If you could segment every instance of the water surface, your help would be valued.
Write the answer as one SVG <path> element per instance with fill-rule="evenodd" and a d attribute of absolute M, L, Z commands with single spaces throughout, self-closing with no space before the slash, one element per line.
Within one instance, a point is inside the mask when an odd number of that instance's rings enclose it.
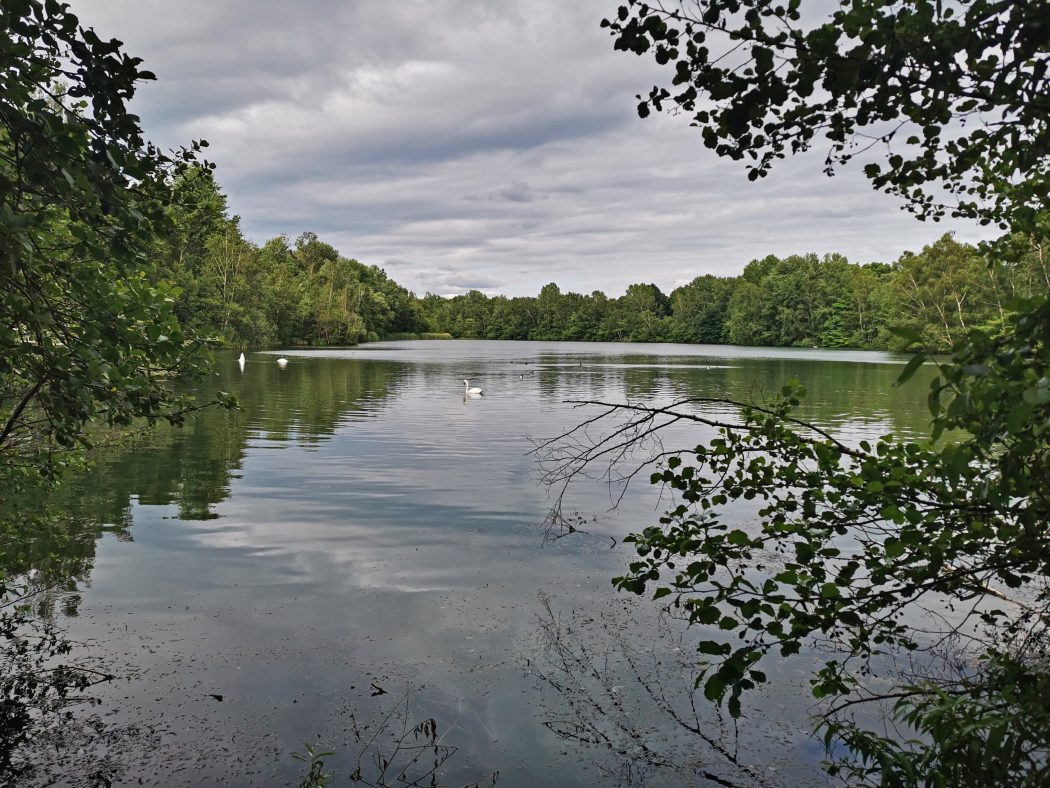
<path fill-rule="evenodd" d="M 328 765 L 343 785 L 361 753 L 390 752 L 404 724 L 434 718 L 443 744 L 458 748 L 442 766 L 443 781 L 456 786 L 500 771 L 499 786 L 687 784 L 685 774 L 704 760 L 713 772 L 737 779 L 707 744 L 684 732 L 645 696 L 657 684 L 688 712 L 688 635 L 659 618 L 657 605 L 615 593 L 610 583 L 631 557 L 621 537 L 656 521 L 661 506 L 655 489 L 638 483 L 616 511 L 588 520 L 610 508 L 610 490 L 598 483 L 579 485 L 569 501 L 588 516 L 586 532 L 545 543 L 541 525 L 552 501 L 538 480 L 529 440 L 555 435 L 588 414 L 566 403 L 574 399 L 666 403 L 693 396 L 761 400 L 795 377 L 810 391 L 802 415 L 852 442 L 890 432 L 918 434 L 926 425 L 924 385 L 893 386 L 903 359 L 884 353 L 701 346 L 452 341 L 380 343 L 352 349 L 252 352 L 242 371 L 233 352 L 220 357 L 218 373 L 200 391 L 230 390 L 242 401 L 242 413 L 205 412 L 180 430 L 165 428 L 100 454 L 94 471 L 66 485 L 54 500 L 75 518 L 62 544 L 31 544 L 11 568 L 65 583 L 53 601 L 83 649 L 114 668 L 119 680 L 96 689 L 101 704 L 91 710 L 108 732 L 105 745 L 65 746 L 48 756 L 61 783 L 85 782 L 91 768 L 108 774 L 116 784 L 291 785 L 304 770 L 291 756 L 309 742 L 335 752 Z M 819 783 L 819 750 L 806 736 L 805 663 L 779 667 L 773 688 L 746 707 L 739 757 L 775 783 Z M 662 749 L 679 769 L 640 770 L 642 751 Z M 714 713 L 700 712 L 716 743 L 733 738 Z M 464 397 L 462 379 L 486 390 L 483 398 Z M 686 447 L 700 438 L 680 433 Z"/>

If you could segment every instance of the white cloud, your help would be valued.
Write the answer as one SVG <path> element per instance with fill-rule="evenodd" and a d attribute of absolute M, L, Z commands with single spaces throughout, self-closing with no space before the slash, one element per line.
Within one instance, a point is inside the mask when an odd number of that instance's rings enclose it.
<path fill-rule="evenodd" d="M 231 206 L 254 241 L 310 229 L 361 262 L 392 265 L 389 273 L 411 289 L 447 292 L 472 286 L 530 295 L 550 280 L 566 289 L 617 294 L 633 281 L 652 281 L 667 290 L 701 273 L 734 274 L 750 259 L 770 253 L 841 251 L 853 260 L 891 259 L 953 228 L 964 241 L 984 236 L 971 225 L 923 225 L 901 211 L 895 199 L 874 193 L 856 169 L 828 180 L 819 153 L 785 163 L 765 182 L 749 184 L 740 165 L 715 159 L 683 118 L 657 116 L 643 122 L 635 117 L 633 96 L 657 80 L 650 60 L 616 52 L 597 22 L 617 6 L 605 0 L 569 3 L 558 0 L 408 0 L 401 2 L 320 0 L 297 4 L 236 0 L 172 4 L 137 0 L 82 0 L 75 9 L 101 33 L 121 37 L 160 79 L 142 90 L 136 104 L 149 136 L 168 146 L 206 137 Z"/>

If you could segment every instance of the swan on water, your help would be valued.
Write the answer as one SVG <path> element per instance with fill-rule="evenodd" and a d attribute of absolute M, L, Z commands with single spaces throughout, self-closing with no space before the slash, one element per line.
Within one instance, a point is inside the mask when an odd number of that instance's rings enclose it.
<path fill-rule="evenodd" d="M 238 360 L 239 364 L 243 365 L 245 363 L 246 359 L 245 354 L 242 352 L 240 355 Z"/>
<path fill-rule="evenodd" d="M 464 379 L 463 381 L 465 388 L 465 394 L 483 395 L 483 389 L 475 387 L 470 387 L 469 380 Z"/>
<path fill-rule="evenodd" d="M 280 367 L 284 367 L 288 364 L 288 360 L 285 357 L 281 357 L 277 359 L 277 363 Z"/>

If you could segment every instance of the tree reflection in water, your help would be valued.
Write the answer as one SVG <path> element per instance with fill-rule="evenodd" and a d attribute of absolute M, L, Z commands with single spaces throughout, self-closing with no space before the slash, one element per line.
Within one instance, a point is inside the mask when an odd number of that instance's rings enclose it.
<path fill-rule="evenodd" d="M 325 441 L 348 412 L 371 409 L 388 394 L 389 368 L 382 365 L 311 364 L 309 370 L 254 369 L 253 386 L 238 386 L 236 361 L 222 357 L 214 387 L 235 389 L 242 405 L 242 413 L 205 409 L 179 429 L 163 423 L 154 427 L 95 433 L 89 467 L 53 488 L 22 489 L 17 496 L 0 497 L 0 577 L 8 580 L 0 591 L 0 784 L 57 776 L 87 785 L 109 785 L 124 776 L 121 752 L 156 748 L 165 726 L 108 724 L 89 688 L 101 682 L 133 679 L 131 665 L 105 663 L 92 653 L 91 644 L 69 642 L 58 617 L 78 616 L 81 589 L 89 585 L 99 541 L 107 533 L 121 541 L 132 541 L 135 505 L 174 505 L 179 520 L 198 521 L 218 518 L 213 508 L 231 495 L 230 487 L 252 440 L 287 441 L 309 446 Z M 201 388 L 200 401 L 210 400 L 212 386 Z"/>
<path fill-rule="evenodd" d="M 529 657 L 529 668 L 551 692 L 545 692 L 544 725 L 561 738 L 588 746 L 605 785 L 648 786 L 691 784 L 696 780 L 723 786 L 768 786 L 784 784 L 783 765 L 764 758 L 754 741 L 744 741 L 736 721 L 722 715 L 718 708 L 696 700 L 695 680 L 698 674 L 694 647 L 685 641 L 685 627 L 666 613 L 660 613 L 657 621 L 643 624 L 650 635 L 636 637 L 642 608 L 632 600 L 618 600 L 603 610 L 559 612 L 549 597 L 541 592 L 535 652 Z M 768 741 L 761 749 L 781 753 L 789 749 L 793 733 L 786 725 L 778 741 Z M 765 730 L 766 737 L 777 737 L 776 731 Z"/>

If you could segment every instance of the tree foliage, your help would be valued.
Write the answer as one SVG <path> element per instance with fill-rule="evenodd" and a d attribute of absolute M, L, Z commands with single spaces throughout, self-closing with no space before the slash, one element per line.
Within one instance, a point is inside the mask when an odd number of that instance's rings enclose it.
<path fill-rule="evenodd" d="M 656 463 L 650 481 L 670 488 L 679 500 L 656 524 L 632 536 L 638 557 L 614 583 L 621 589 L 666 600 L 700 630 L 698 693 L 739 717 L 746 694 L 767 682 L 768 663 L 801 654 L 815 665 L 809 678 L 832 774 L 846 771 L 851 781 L 889 785 L 1044 785 L 1050 778 L 1050 530 L 1050 434 L 1050 307 L 1042 272 L 1047 249 L 1047 7 L 1042 2 L 841 2 L 827 20 L 806 26 L 798 1 L 710 0 L 665 6 L 629 0 L 607 26 L 620 49 L 645 54 L 670 67 L 677 95 L 657 86 L 639 106 L 640 115 L 669 106 L 686 111 L 716 154 L 749 161 L 750 178 L 763 176 L 777 159 L 806 150 L 821 136 L 829 143 L 828 172 L 860 154 L 880 157 L 863 168 L 875 187 L 900 195 L 922 219 L 950 213 L 1006 228 L 1010 233 L 977 253 L 945 237 L 918 256 L 905 255 L 892 272 L 872 267 L 874 281 L 890 276 L 890 294 L 913 319 L 894 329 L 911 347 L 954 345 L 951 360 L 937 363 L 930 389 L 931 436 L 915 441 L 892 435 L 851 445 L 792 415 L 805 390 L 791 383 L 772 402 L 682 401 L 666 407 L 616 404 L 546 446 L 553 481 L 567 483 L 594 462 L 620 460 L 671 424 L 692 422 L 714 431 L 714 438 L 685 449 L 657 446 L 632 473 Z M 813 291 L 804 267 L 782 273 L 776 258 L 749 265 L 732 296 L 760 324 L 777 290 Z M 816 312 L 805 299 L 776 300 L 782 323 L 812 335 Z M 908 379 L 930 359 L 919 352 L 901 374 Z M 620 420 L 601 436 L 595 425 L 606 416 Z M 754 522 L 740 521 L 740 510 L 752 505 Z M 959 199 L 949 210 L 940 195 Z"/>
<path fill-rule="evenodd" d="M 173 308 L 176 291 L 168 284 L 149 280 L 154 239 L 169 227 L 165 213 L 172 177 L 195 158 L 199 145 L 167 156 L 144 140 L 136 118 L 125 107 L 139 81 L 153 76 L 139 69 L 140 61 L 121 53 L 119 41 L 106 41 L 80 26 L 77 18 L 59 3 L 16 0 L 0 8 L 0 480 L 25 472 L 54 471 L 55 449 L 67 449 L 84 440 L 84 426 L 95 418 L 122 425 L 137 417 L 180 420 L 187 406 L 170 385 L 172 376 L 200 374 L 205 369 L 204 340 L 180 325 Z"/>
<path fill-rule="evenodd" d="M 870 156 L 863 171 L 875 187 L 900 196 L 919 217 L 960 216 L 1015 230 L 1030 228 L 1043 208 L 1050 185 L 1045 153 L 1050 145 L 1049 27 L 1044 1 L 960 0 L 953 2 L 840 2 L 827 19 L 806 29 L 802 1 L 715 0 L 673 3 L 628 1 L 614 19 L 602 21 L 615 38 L 615 49 L 651 55 L 670 72 L 669 87 L 657 86 L 637 105 L 641 117 L 668 107 L 688 114 L 708 147 L 721 156 L 748 161 L 748 177 L 754 180 L 767 174 L 778 159 L 810 149 L 821 138 L 829 145 L 824 165 L 829 175 L 854 158 Z M 948 194 L 958 198 L 950 207 L 943 199 Z"/>
<path fill-rule="evenodd" d="M 158 238 L 155 279 L 177 281 L 181 291 L 174 304 L 181 323 L 202 332 L 214 332 L 231 344 L 354 344 L 404 332 L 415 333 L 423 328 L 418 300 L 379 269 L 345 257 L 311 231 L 302 233 L 294 242 L 280 235 L 259 247 L 245 238 L 238 217 L 229 213 L 227 202 L 210 170 L 190 167 L 174 181 L 174 197 L 169 210 L 174 232 L 166 238 Z"/>
<path fill-rule="evenodd" d="M 681 501 L 654 525 L 631 537 L 639 557 L 615 583 L 620 588 L 641 594 L 654 585 L 656 598 L 669 597 L 691 623 L 707 628 L 698 648 L 707 661 L 699 684 L 705 697 L 740 715 L 742 694 L 767 681 L 762 662 L 794 655 L 820 641 L 824 655 L 810 681 L 814 697 L 828 699 L 821 722 L 828 745 L 842 740 L 857 757 L 846 765 L 861 777 L 877 777 L 885 784 L 989 784 L 1040 785 L 1050 776 L 1046 747 L 1050 719 L 1044 699 L 1050 686 L 1050 501 L 1044 484 L 1050 469 L 1050 345 L 1043 324 L 1050 309 L 1045 305 L 1012 320 L 1001 339 L 975 342 L 939 370 L 931 385 L 932 439 L 908 442 L 890 436 L 852 446 L 791 416 L 804 390 L 790 384 L 773 403 L 743 405 L 736 420 L 706 415 L 719 401 L 695 400 L 665 408 L 625 407 L 630 422 L 572 459 L 573 468 L 594 460 L 627 434 L 649 436 L 674 420 L 688 420 L 717 430 L 717 437 L 684 453 L 673 453 L 651 479 L 674 490 Z M 896 715 L 933 741 L 925 746 L 884 738 L 853 724 L 847 714 L 859 705 L 892 701 Z M 759 527 L 731 526 L 724 506 L 731 501 L 757 501 Z M 944 443 L 936 439 L 949 433 L 968 437 Z"/>
<path fill-rule="evenodd" d="M 35 593 L 23 589 L 9 588 L 0 580 L 0 745 L 0 780 L 9 785 L 24 784 L 33 776 L 37 765 L 24 756 L 23 747 L 54 733 L 66 720 L 62 715 L 70 706 L 82 701 L 82 693 L 93 685 L 112 680 L 112 675 L 67 661 L 72 647 L 52 621 L 35 615 L 30 604 Z"/>
<path fill-rule="evenodd" d="M 1027 298 L 1045 290 L 1046 260 L 1031 250 L 1020 264 L 988 263 L 976 247 L 957 242 L 948 233 L 918 252 L 906 252 L 893 263 L 850 264 L 842 255 L 772 255 L 750 262 L 739 277 L 700 276 L 665 295 L 653 284 L 633 284 L 617 299 L 598 291 L 589 295 L 562 292 L 553 282 L 544 287 L 538 297 L 488 297 L 478 291 L 445 299 L 433 295 L 420 301 L 421 317 L 431 331 L 444 331 L 459 337 L 522 340 L 673 342 L 834 348 L 901 349 L 908 343 L 890 331 L 890 326 L 906 326 L 920 336 L 923 348 L 947 351 L 965 342 L 970 328 L 1002 328 L 1016 298 Z"/>
<path fill-rule="evenodd" d="M 50 481 L 86 441 L 91 422 L 125 426 L 136 419 L 181 423 L 191 404 L 172 383 L 178 378 L 200 376 L 208 369 L 207 340 L 181 324 L 174 309 L 179 290 L 156 277 L 155 247 L 172 229 L 167 209 L 174 180 L 195 161 L 201 145 L 167 154 L 144 140 L 137 117 L 126 109 L 139 81 L 154 78 L 114 40 L 103 40 L 56 0 L 11 0 L 0 5 L 0 504 L 29 481 Z M 113 677 L 68 664 L 69 644 L 49 619 L 32 613 L 27 579 L 8 565 L 0 577 L 0 780 L 24 779 L 30 766 L 13 758 L 16 748 L 53 727 L 58 714 L 92 683 Z M 5 509 L 0 524 L 28 532 L 39 524 L 28 512 L 15 516 Z"/>

